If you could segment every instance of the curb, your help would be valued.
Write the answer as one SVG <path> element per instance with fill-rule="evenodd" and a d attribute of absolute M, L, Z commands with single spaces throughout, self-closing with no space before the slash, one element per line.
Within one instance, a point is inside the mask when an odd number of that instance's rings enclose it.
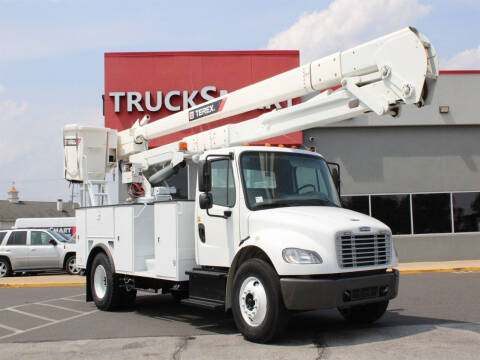
<path fill-rule="evenodd" d="M 28 287 L 32 288 L 37 287 L 68 287 L 81 286 L 85 286 L 86 282 L 81 282 L 61 283 L 59 282 L 55 283 L 49 282 L 51 283 L 0 283 L 0 288 L 24 288 Z"/>
<path fill-rule="evenodd" d="M 432 273 L 438 273 L 459 272 L 465 272 L 480 271 L 480 267 L 456 267 L 452 268 L 445 268 L 423 269 L 415 269 L 409 270 L 407 269 L 403 270 L 399 270 L 400 274 L 411 274 Z"/>

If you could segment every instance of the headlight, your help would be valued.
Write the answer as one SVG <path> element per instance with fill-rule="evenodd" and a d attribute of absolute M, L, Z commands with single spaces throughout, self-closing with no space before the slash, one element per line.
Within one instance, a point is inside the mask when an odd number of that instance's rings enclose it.
<path fill-rule="evenodd" d="M 287 248 L 282 251 L 283 258 L 287 263 L 298 264 L 322 264 L 323 261 L 319 254 L 313 251 L 295 248 Z"/>

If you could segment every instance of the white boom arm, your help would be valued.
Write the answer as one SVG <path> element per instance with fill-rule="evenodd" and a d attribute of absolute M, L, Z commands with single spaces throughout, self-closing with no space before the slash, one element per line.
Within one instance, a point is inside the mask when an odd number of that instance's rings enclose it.
<path fill-rule="evenodd" d="M 226 126 L 198 134 L 184 139 L 189 144 L 189 151 L 200 151 L 212 148 L 250 142 L 353 117 L 368 111 L 373 111 L 379 115 L 390 113 L 401 104 L 416 104 L 422 107 L 431 97 L 435 81 L 438 75 L 438 61 L 435 50 L 427 38 L 412 28 L 406 28 L 348 50 L 334 54 L 241 89 L 147 125 L 142 125 L 148 117 L 136 122 L 131 128 L 118 133 L 117 157 L 140 165 L 144 169 L 155 163 L 167 161 L 174 154 L 166 155 L 178 147 L 177 143 L 146 151 L 148 141 L 160 136 L 207 123 L 289 99 L 341 85 L 342 89 L 333 93 L 328 92 L 315 97 L 309 101 L 280 111 L 273 111 L 258 118 L 233 125 Z"/>

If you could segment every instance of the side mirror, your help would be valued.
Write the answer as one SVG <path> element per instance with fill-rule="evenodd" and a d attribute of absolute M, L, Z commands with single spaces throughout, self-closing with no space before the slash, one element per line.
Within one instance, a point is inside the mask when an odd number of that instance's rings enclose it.
<path fill-rule="evenodd" d="M 198 173 L 198 184 L 199 192 L 203 193 L 207 193 L 211 191 L 211 163 L 207 161 L 201 161 L 199 162 Z"/>
<path fill-rule="evenodd" d="M 327 162 L 332 178 L 332 179 L 337 189 L 339 196 L 340 194 L 340 187 L 341 183 L 340 176 L 340 167 L 338 163 Z"/>
<path fill-rule="evenodd" d="M 57 246 L 57 242 L 53 239 L 50 239 L 49 243 L 52 245 Z"/>
<path fill-rule="evenodd" d="M 199 205 L 201 209 L 210 209 L 213 205 L 213 199 L 212 194 L 207 192 L 204 192 L 199 195 Z"/>

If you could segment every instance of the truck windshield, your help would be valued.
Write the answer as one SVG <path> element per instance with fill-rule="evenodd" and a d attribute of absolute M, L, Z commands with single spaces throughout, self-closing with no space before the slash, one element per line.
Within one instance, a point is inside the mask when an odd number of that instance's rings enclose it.
<path fill-rule="evenodd" d="M 245 191 L 247 205 L 249 209 L 256 210 L 276 207 L 297 206 L 340 206 L 339 198 L 326 161 L 320 157 L 304 154 L 281 152 L 268 152 L 248 151 L 241 154 L 240 162 L 242 179 Z"/>

